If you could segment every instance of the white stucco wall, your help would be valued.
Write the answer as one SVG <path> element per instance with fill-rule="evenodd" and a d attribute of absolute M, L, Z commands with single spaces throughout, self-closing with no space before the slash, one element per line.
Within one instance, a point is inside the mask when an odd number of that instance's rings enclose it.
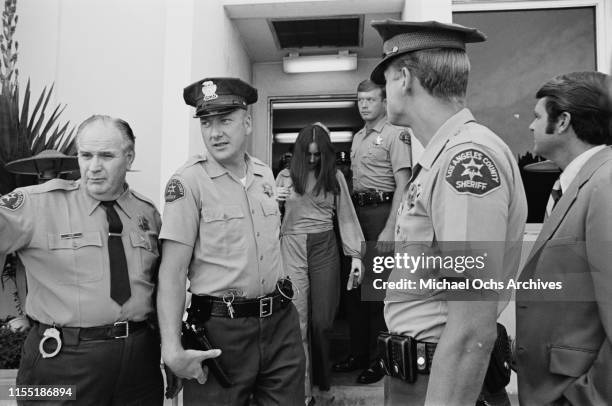
<path fill-rule="evenodd" d="M 253 84 L 259 91 L 259 101 L 253 108 L 254 127 L 251 150 L 255 156 L 270 164 L 272 139 L 269 118 L 268 104 L 270 97 L 306 95 L 326 95 L 355 94 L 357 86 L 361 81 L 369 77 L 370 73 L 379 59 L 358 59 L 358 70 L 347 72 L 334 72 L 287 74 L 283 72 L 282 63 L 258 63 L 253 65 Z"/>
<path fill-rule="evenodd" d="M 136 158 L 133 168 L 138 171 L 128 174 L 128 181 L 133 188 L 154 199 L 158 196 L 162 106 L 163 41 L 165 33 L 164 0 L 53 0 L 49 1 L 27 0 L 18 0 L 17 11 L 19 18 L 16 35 L 20 43 L 19 58 L 20 80 L 23 87 L 28 77 L 32 78 L 34 94 L 38 94 L 42 86 L 55 82 L 55 101 L 68 104 L 61 118 L 76 125 L 92 114 L 106 114 L 123 118 L 130 124 L 136 136 Z"/>

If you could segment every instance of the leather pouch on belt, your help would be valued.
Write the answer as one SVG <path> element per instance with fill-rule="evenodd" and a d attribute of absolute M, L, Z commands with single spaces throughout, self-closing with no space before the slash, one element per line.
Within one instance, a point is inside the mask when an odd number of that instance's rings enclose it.
<path fill-rule="evenodd" d="M 415 382 L 417 377 L 416 350 L 417 344 L 416 340 L 412 337 L 381 332 L 378 337 L 378 346 L 383 359 L 383 365 L 385 370 L 388 375 L 402 380 L 411 383 Z"/>

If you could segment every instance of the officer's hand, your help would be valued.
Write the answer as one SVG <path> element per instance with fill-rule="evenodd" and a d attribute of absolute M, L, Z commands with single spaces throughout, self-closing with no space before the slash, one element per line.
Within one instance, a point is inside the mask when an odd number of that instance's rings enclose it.
<path fill-rule="evenodd" d="M 179 378 L 190 379 L 196 379 L 198 383 L 203 384 L 206 382 L 208 374 L 208 368 L 202 365 L 203 361 L 210 358 L 216 358 L 221 354 L 221 350 L 215 349 L 206 351 L 192 350 L 186 350 L 182 349 L 173 355 L 163 359 L 165 363 Z"/>
<path fill-rule="evenodd" d="M 168 366 L 164 364 L 164 368 L 166 379 L 166 386 L 165 397 L 168 399 L 172 399 L 176 397 L 183 387 L 183 379 L 176 376 Z"/>
<path fill-rule="evenodd" d="M 363 274 L 364 276 L 362 261 L 357 258 L 352 258 L 351 265 L 351 270 L 347 284 L 347 290 L 351 290 L 358 287 L 361 283 L 363 279 Z"/>
<path fill-rule="evenodd" d="M 376 249 L 380 253 L 393 253 L 395 249 L 394 237 L 394 233 L 392 229 L 385 227 L 379 235 L 377 240 Z"/>
<path fill-rule="evenodd" d="M 24 332 L 30 329 L 30 324 L 27 318 L 23 316 L 12 318 L 7 324 L 9 328 L 12 332 Z"/>

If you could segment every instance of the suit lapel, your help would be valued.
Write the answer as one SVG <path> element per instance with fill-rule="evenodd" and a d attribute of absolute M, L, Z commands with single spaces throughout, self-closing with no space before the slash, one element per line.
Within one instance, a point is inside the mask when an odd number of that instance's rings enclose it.
<path fill-rule="evenodd" d="M 560 200 L 548 219 L 544 223 L 541 231 L 525 264 L 525 270 L 530 263 L 538 254 L 548 240 L 553 236 L 560 224 L 566 216 L 569 210 L 575 201 L 581 188 L 586 184 L 596 170 L 607 161 L 612 159 L 612 149 L 607 147 L 594 155 L 580 170 L 577 175 L 568 188 L 567 192 L 564 192 Z"/>

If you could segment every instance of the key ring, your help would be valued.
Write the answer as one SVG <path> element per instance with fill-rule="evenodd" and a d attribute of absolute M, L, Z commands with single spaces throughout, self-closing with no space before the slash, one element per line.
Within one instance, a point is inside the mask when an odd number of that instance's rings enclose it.
<path fill-rule="evenodd" d="M 281 295 L 287 299 L 292 301 L 300 292 L 299 293 L 299 288 L 293 283 L 289 277 L 285 277 L 278 280 L 276 285 L 278 290 Z M 292 297 L 287 296 L 282 290 L 279 285 L 280 281 L 281 283 L 283 281 L 288 281 L 291 285 L 293 289 L 293 293 L 294 292 Z"/>
<path fill-rule="evenodd" d="M 48 328 L 44 331 L 43 336 L 39 344 L 39 351 L 43 358 L 50 358 L 54 357 L 58 354 L 62 347 L 62 343 L 59 330 L 56 329 L 54 325 L 50 328 Z M 47 352 L 44 348 L 44 344 L 48 339 L 52 339 L 56 341 L 56 349 L 52 352 Z"/>
<path fill-rule="evenodd" d="M 222 298 L 223 302 L 227 305 L 228 304 L 232 304 L 235 299 L 235 296 L 233 291 L 229 291 L 225 293 L 224 294 Z M 229 295 L 231 295 L 231 299 L 227 299 L 229 298 Z"/>

